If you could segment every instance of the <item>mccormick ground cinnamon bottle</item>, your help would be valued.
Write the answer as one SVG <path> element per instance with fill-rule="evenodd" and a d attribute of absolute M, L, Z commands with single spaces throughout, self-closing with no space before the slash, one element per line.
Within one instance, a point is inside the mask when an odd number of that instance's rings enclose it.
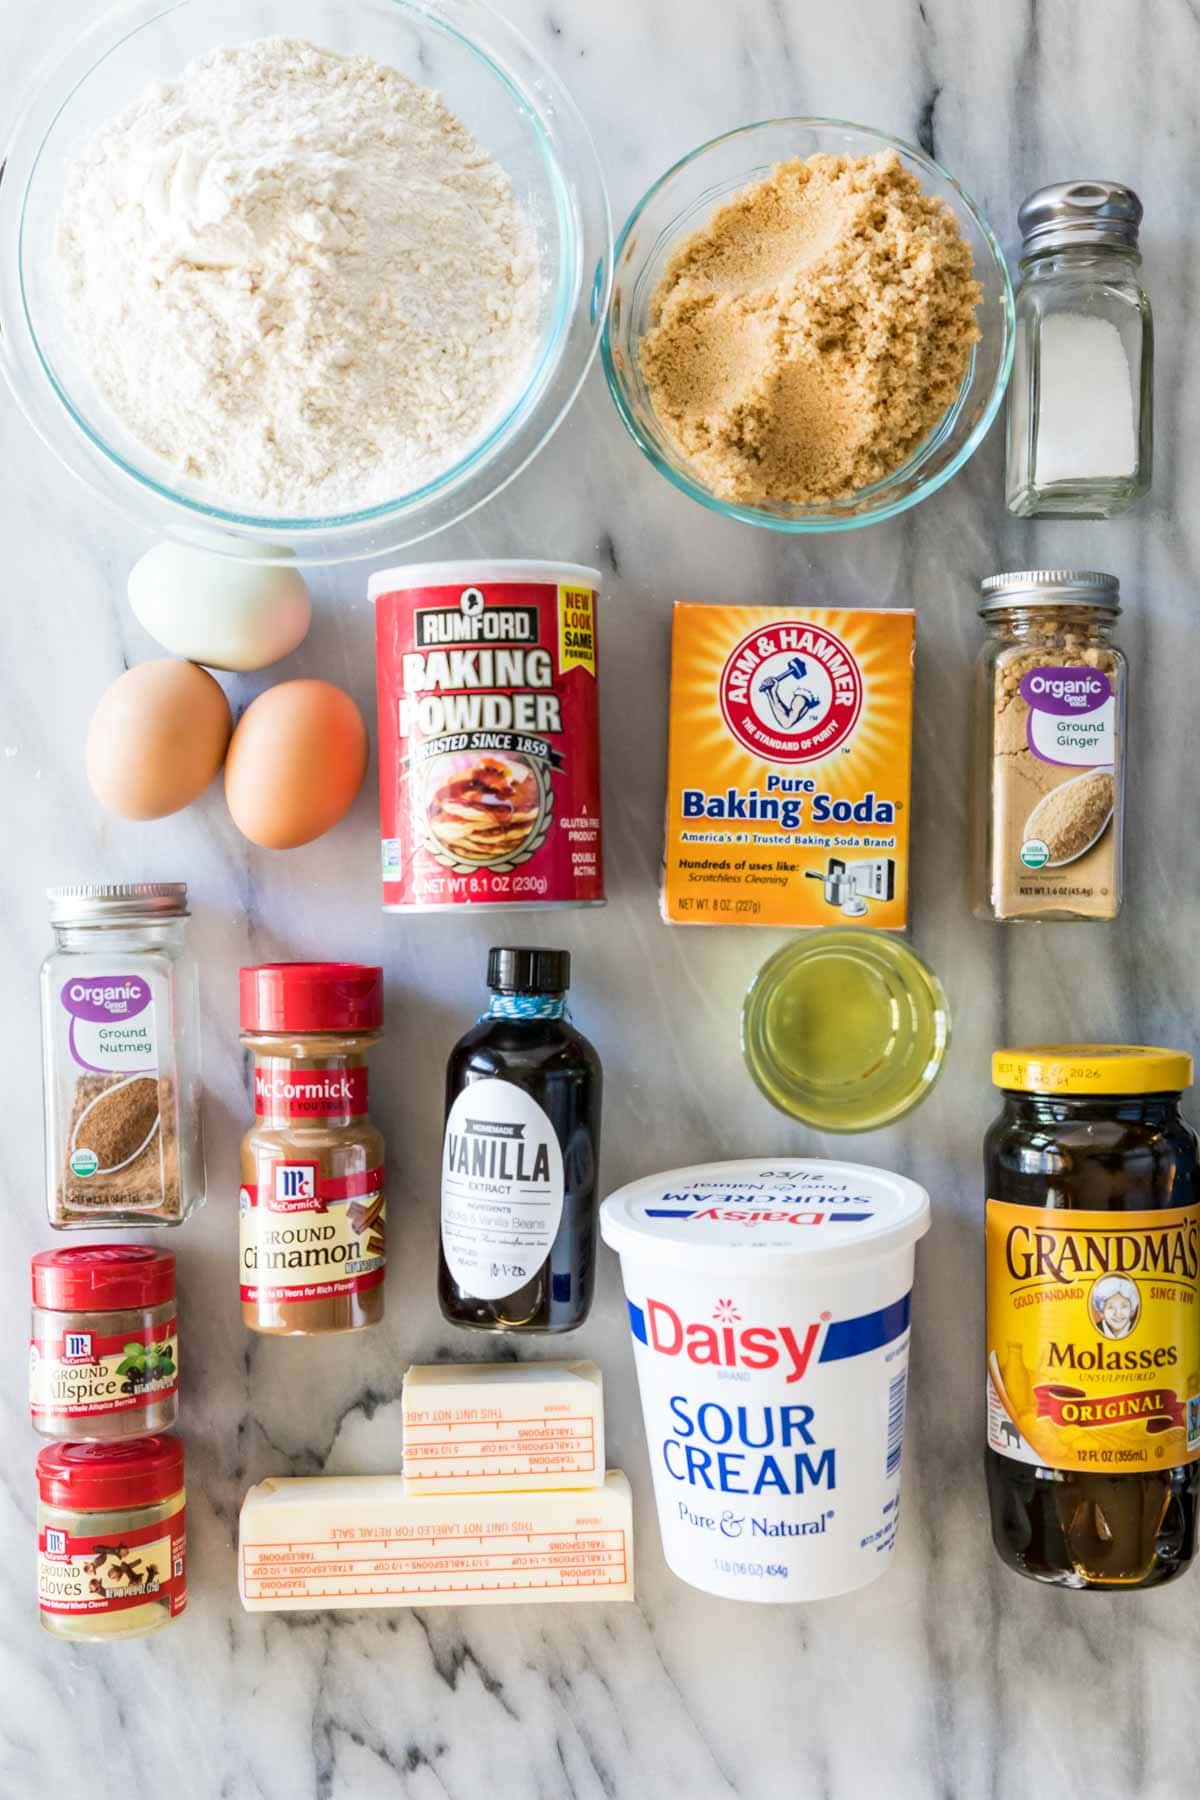
<path fill-rule="evenodd" d="M 566 1332 L 582 1324 L 592 1303 L 596 1241 L 596 1188 L 602 1076 L 597 1052 L 566 1019 L 571 957 L 565 951 L 534 948 L 491 949 L 488 962 L 489 1009 L 455 1047 L 448 1063 L 442 1185 L 439 1295 L 444 1316 L 454 1324 L 491 1331 Z"/>
<path fill-rule="evenodd" d="M 996 1052 L 992 1078 L 1004 1092 L 1004 1109 L 987 1134 L 987 1474 L 994 1542 L 1003 1561 L 1031 1578 L 1075 1588 L 1141 1588 L 1166 1582 L 1185 1571 L 1194 1556 L 1200 1476 L 1200 1188 L 1196 1136 L 1179 1115 L 1180 1091 L 1192 1084 L 1192 1058 L 1181 1052 L 1143 1046 L 1053 1045 Z"/>
<path fill-rule="evenodd" d="M 384 1143 L 367 1116 L 367 1050 L 376 1042 L 383 1015 L 382 969 L 350 963 L 284 963 L 245 968 L 240 971 L 242 1042 L 252 1051 L 255 1124 L 243 1139 L 240 1249 L 243 1319 L 252 1330 L 278 1335 L 308 1335 L 355 1330 L 380 1321 L 384 1308 L 385 1238 Z"/>

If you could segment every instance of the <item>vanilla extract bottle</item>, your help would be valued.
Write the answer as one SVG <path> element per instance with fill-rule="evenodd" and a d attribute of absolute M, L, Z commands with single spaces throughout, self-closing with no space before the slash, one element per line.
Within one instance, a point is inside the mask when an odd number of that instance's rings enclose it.
<path fill-rule="evenodd" d="M 598 1054 L 566 1016 L 571 959 L 565 950 L 493 947 L 488 959 L 489 1008 L 455 1047 L 448 1062 L 442 1174 L 439 1293 L 443 1314 L 451 1323 L 480 1330 L 558 1333 L 576 1329 L 588 1315 L 594 1287 L 597 1173 L 602 1077 Z"/>

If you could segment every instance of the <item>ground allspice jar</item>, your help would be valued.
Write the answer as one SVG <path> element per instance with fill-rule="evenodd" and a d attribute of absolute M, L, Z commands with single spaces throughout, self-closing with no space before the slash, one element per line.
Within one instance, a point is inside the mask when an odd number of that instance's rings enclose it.
<path fill-rule="evenodd" d="M 1039 570 L 988 577 L 982 584 L 986 641 L 978 661 L 976 686 L 975 911 L 995 921 L 1115 919 L 1122 899 L 1127 662 L 1112 638 L 1119 610 L 1119 584 L 1113 575 L 1087 570 Z"/>
<path fill-rule="evenodd" d="M 987 1478 L 995 1548 L 1008 1565 L 1033 1579 L 1074 1588 L 1127 1589 L 1161 1584 L 1184 1572 L 1194 1558 L 1200 1481 L 1200 1182 L 1196 1135 L 1180 1116 L 1180 1093 L 1192 1084 L 1192 1059 L 1183 1052 L 1146 1046 L 1049 1045 L 995 1052 L 992 1077 L 1005 1099 L 985 1144 L 987 1291 Z"/>
<path fill-rule="evenodd" d="M 245 968 L 239 973 L 242 1041 L 252 1053 L 255 1124 L 243 1139 L 240 1242 L 241 1296 L 244 1322 L 254 1331 L 282 1335 L 314 1335 L 355 1330 L 381 1321 L 384 1308 L 385 1242 L 384 1142 L 367 1115 L 367 1050 L 376 1042 L 383 1018 L 383 970 L 353 963 L 282 963 Z"/>
<path fill-rule="evenodd" d="M 84 1440 L 135 1438 L 169 1428 L 177 1417 L 179 1352 L 175 1292 L 175 1255 L 148 1245 L 112 1243 L 74 1246 L 35 1254 L 31 1266 L 33 1311 L 30 1350 L 30 1412 L 35 1429 L 47 1438 Z"/>
<path fill-rule="evenodd" d="M 67 1442 L 45 1446 L 37 1458 L 38 1504 L 38 1595 L 42 1626 L 55 1636 L 79 1642 L 132 1638 L 160 1629 L 186 1609 L 186 1571 L 184 1464 L 181 1442 L 168 1434 L 111 1444 Z"/>

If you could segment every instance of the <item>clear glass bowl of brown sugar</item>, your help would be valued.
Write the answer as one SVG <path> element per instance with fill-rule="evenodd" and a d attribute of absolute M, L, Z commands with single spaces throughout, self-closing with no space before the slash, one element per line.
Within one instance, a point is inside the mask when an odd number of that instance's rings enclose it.
<path fill-rule="evenodd" d="M 613 293 L 600 349 L 611 393 L 626 428 L 655 469 L 681 491 L 717 513 L 775 530 L 796 534 L 850 530 L 893 517 L 928 497 L 952 478 L 972 456 L 996 417 L 1011 371 L 1014 342 L 1014 301 L 1003 252 L 976 204 L 956 180 L 916 146 L 863 126 L 835 119 L 785 118 L 755 123 L 722 135 L 682 158 L 649 189 L 628 218 L 615 247 Z M 642 344 L 657 320 L 656 295 L 684 243 L 706 228 L 719 208 L 748 188 L 768 180 L 779 165 L 814 157 L 856 158 L 894 155 L 927 197 L 945 203 L 968 249 L 981 293 L 975 316 L 980 336 L 969 349 L 957 389 L 943 412 L 882 476 L 837 497 L 811 504 L 732 498 L 710 478 L 711 458 L 687 454 L 656 404 L 654 384 L 648 380 Z M 720 431 L 739 443 L 750 401 L 722 392 Z M 781 431 L 803 428 L 803 404 L 783 393 L 775 423 Z M 759 264 L 761 287 L 769 289 L 778 271 Z M 769 260 L 774 253 L 759 238 L 756 256 Z M 710 280 L 715 296 L 726 278 L 718 269 Z M 758 449 L 747 439 L 747 460 L 753 461 Z"/>

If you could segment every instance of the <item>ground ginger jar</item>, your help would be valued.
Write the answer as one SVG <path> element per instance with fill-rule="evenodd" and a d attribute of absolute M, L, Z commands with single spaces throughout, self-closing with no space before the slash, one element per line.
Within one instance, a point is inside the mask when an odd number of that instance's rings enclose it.
<path fill-rule="evenodd" d="M 48 1438 L 103 1441 L 139 1437 L 169 1428 L 177 1420 L 179 1361 L 175 1257 L 171 1252 L 142 1244 L 75 1245 L 34 1255 L 31 1266 L 33 1305 L 30 1350 L 30 1412 L 35 1431 Z"/>
<path fill-rule="evenodd" d="M 68 1442 L 46 1446 L 37 1457 L 38 1504 L 38 1592 L 41 1623 L 50 1634 L 76 1642 L 102 1642 L 141 1636 L 166 1626 L 186 1608 L 185 1491 L 183 1449 L 177 1437 L 158 1435 L 115 1444 Z"/>
<path fill-rule="evenodd" d="M 281 963 L 240 970 L 242 1041 L 252 1053 L 255 1123 L 242 1142 L 240 1212 L 240 1288 L 244 1322 L 252 1330 L 275 1335 L 313 1335 L 356 1330 L 381 1321 L 384 1308 L 385 1242 L 384 1142 L 367 1115 L 367 1050 L 376 1042 L 383 1017 L 383 976 L 379 967 L 347 963 Z"/>
<path fill-rule="evenodd" d="M 1182 1052 L 1145 1046 L 1049 1045 L 995 1052 L 992 1079 L 1004 1092 L 1004 1108 L 987 1133 L 985 1149 L 987 1302 L 987 1480 L 995 1548 L 1008 1565 L 1030 1578 L 1071 1588 L 1111 1590 L 1159 1585 L 1186 1571 L 1194 1556 L 1200 1485 L 1200 1186 L 1196 1136 L 1179 1114 L 1180 1093 L 1192 1083 L 1192 1059 Z"/>
<path fill-rule="evenodd" d="M 1122 897 L 1127 667 L 1112 635 L 1120 608 L 1117 578 L 1088 570 L 1045 570 L 991 576 L 983 582 L 981 613 L 988 635 L 978 662 L 974 702 L 976 741 L 974 880 L 976 914 L 995 921 L 1115 919 Z"/>

